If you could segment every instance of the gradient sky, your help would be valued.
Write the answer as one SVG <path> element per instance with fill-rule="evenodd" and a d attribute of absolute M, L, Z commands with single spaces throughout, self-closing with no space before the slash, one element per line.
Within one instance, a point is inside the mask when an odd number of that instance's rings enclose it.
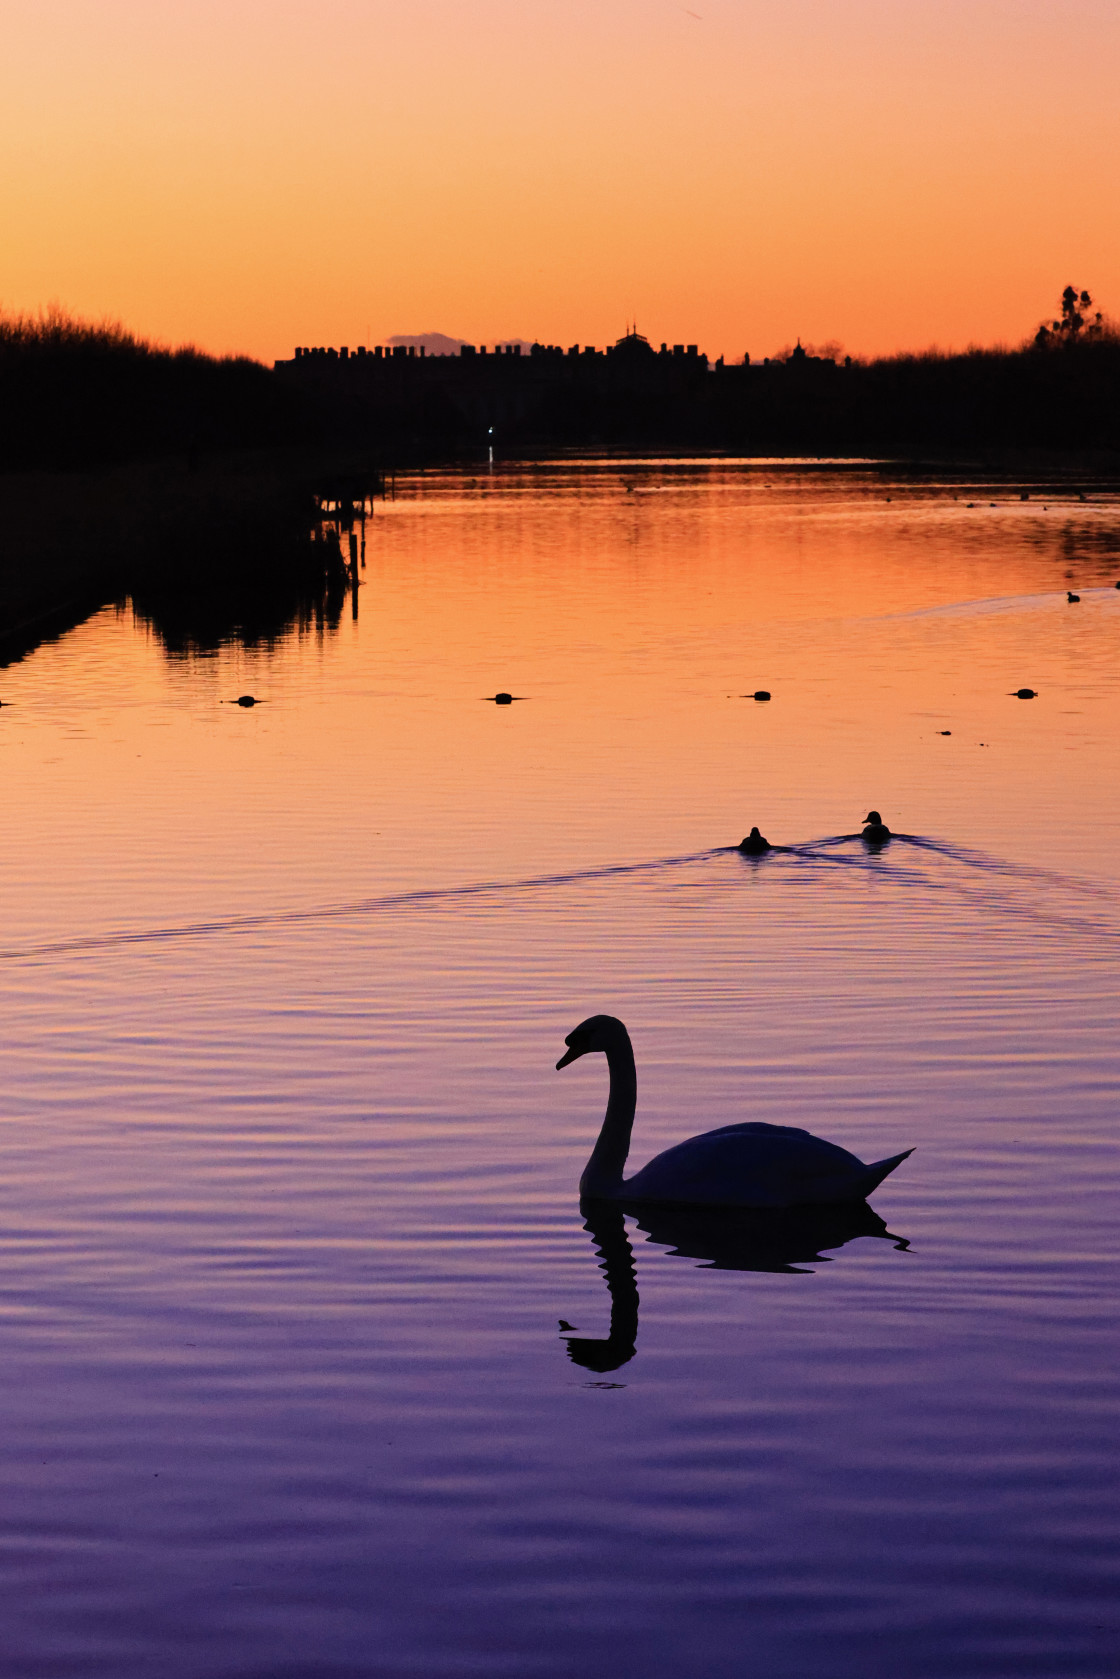
<path fill-rule="evenodd" d="M 1119 314 L 1120 6 L 1113 0 L 580 0 L 4 0 L 0 43 L 0 306 L 28 310 L 55 299 L 84 316 L 110 316 L 159 339 L 274 358 L 298 343 L 376 343 L 391 334 L 439 330 L 485 343 L 512 336 L 603 344 L 634 318 L 653 340 L 696 341 L 712 355 L 768 354 L 793 340 L 838 340 L 853 353 L 1020 339 L 1074 280 Z"/>

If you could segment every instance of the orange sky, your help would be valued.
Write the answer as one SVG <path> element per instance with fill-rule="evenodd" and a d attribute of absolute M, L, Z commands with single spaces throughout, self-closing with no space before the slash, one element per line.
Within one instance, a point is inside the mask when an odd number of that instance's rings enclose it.
<path fill-rule="evenodd" d="M 606 343 L 633 317 L 654 340 L 697 341 L 712 355 L 766 354 L 795 338 L 839 340 L 854 353 L 1021 338 L 1071 279 L 1120 314 L 1120 226 L 1115 211 L 1120 135 L 1120 7 L 1112 0 L 662 0 L 5 0 L 0 64 L 0 304 L 20 310 L 56 299 L 84 316 L 109 315 L 159 339 L 276 357 L 298 343 L 376 343 L 391 334 L 439 330 L 485 343 L 507 337 Z"/>

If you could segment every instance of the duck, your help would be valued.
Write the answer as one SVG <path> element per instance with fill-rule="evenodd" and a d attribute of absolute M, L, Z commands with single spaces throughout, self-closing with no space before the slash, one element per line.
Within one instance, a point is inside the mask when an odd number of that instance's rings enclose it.
<path fill-rule="evenodd" d="M 767 839 L 762 836 L 758 827 L 753 825 L 748 836 L 743 839 L 737 849 L 742 853 L 749 855 L 762 855 L 773 849 Z"/>
<path fill-rule="evenodd" d="M 872 809 L 864 820 L 866 824 L 862 832 L 862 838 L 870 844 L 883 844 L 891 838 L 891 832 L 883 821 L 879 812 Z"/>
<path fill-rule="evenodd" d="M 609 1076 L 609 1097 L 599 1136 L 579 1182 L 580 1199 L 634 1202 L 666 1202 L 705 1206 L 777 1207 L 837 1205 L 862 1202 L 913 1150 L 868 1165 L 843 1148 L 798 1128 L 751 1122 L 729 1125 L 691 1138 L 662 1152 L 629 1178 L 623 1178 L 636 1110 L 636 1067 L 631 1040 L 623 1021 L 608 1015 L 595 1015 L 583 1021 L 565 1038 L 566 1052 L 556 1064 L 558 1071 L 591 1052 L 605 1054 Z"/>
<path fill-rule="evenodd" d="M 1071 604 L 1080 603 L 1081 598 L 1079 594 L 1075 592 L 1067 590 L 1067 602 Z"/>

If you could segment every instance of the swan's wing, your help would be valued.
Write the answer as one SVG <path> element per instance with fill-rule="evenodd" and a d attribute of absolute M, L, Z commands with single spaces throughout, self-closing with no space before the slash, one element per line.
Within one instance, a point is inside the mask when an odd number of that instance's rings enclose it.
<path fill-rule="evenodd" d="M 637 1199 L 672 1200 L 719 1205 L 787 1206 L 807 1202 L 837 1202 L 860 1197 L 859 1187 L 868 1168 L 848 1151 L 800 1129 L 755 1123 L 728 1126 L 690 1139 L 664 1151 L 623 1184 L 624 1194 Z"/>
<path fill-rule="evenodd" d="M 775 1125 L 764 1122 L 739 1122 L 698 1135 L 687 1142 L 701 1142 L 711 1138 L 732 1135 L 740 1135 L 766 1139 L 795 1139 L 817 1145 L 832 1150 L 838 1147 L 817 1137 L 802 1128 Z"/>

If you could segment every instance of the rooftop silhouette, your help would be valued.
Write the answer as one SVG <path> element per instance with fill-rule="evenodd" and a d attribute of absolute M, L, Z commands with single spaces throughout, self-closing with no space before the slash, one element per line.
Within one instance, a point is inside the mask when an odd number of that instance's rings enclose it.
<path fill-rule="evenodd" d="M 632 325 L 612 344 L 462 343 L 433 334 L 376 348 L 303 345 L 269 369 L 258 363 L 154 346 L 119 328 L 87 325 L 53 310 L 37 318 L 0 316 L 0 370 L 6 397 L 0 417 L 0 471 L 84 468 L 178 453 L 189 462 L 237 449 L 337 446 L 360 448 L 378 466 L 477 456 L 479 451 L 592 447 L 701 449 L 760 455 L 905 456 L 1041 449 L 1066 452 L 1120 451 L 1120 335 L 1084 301 L 1090 294 L 1067 286 L 1059 317 L 1014 349 L 899 355 L 866 362 L 811 351 L 799 340 L 780 357 L 711 358 L 697 343 L 655 343 Z M 455 354 L 428 354 L 436 342 L 453 344 Z"/>
<path fill-rule="evenodd" d="M 709 448 L 753 454 L 911 454 L 929 450 L 1043 449 L 1077 451 L 1120 448 L 1120 339 L 1100 315 L 1087 319 L 1082 293 L 1066 288 L 1061 319 L 1014 349 L 973 350 L 963 354 L 903 354 L 867 362 L 811 351 L 798 338 L 791 349 L 776 357 L 711 358 L 697 343 L 654 343 L 632 325 L 613 344 L 459 344 L 455 354 L 431 355 L 420 341 L 372 347 L 301 346 L 274 366 L 279 384 L 389 447 L 472 454 L 484 443 L 502 450 L 582 446 Z"/>

